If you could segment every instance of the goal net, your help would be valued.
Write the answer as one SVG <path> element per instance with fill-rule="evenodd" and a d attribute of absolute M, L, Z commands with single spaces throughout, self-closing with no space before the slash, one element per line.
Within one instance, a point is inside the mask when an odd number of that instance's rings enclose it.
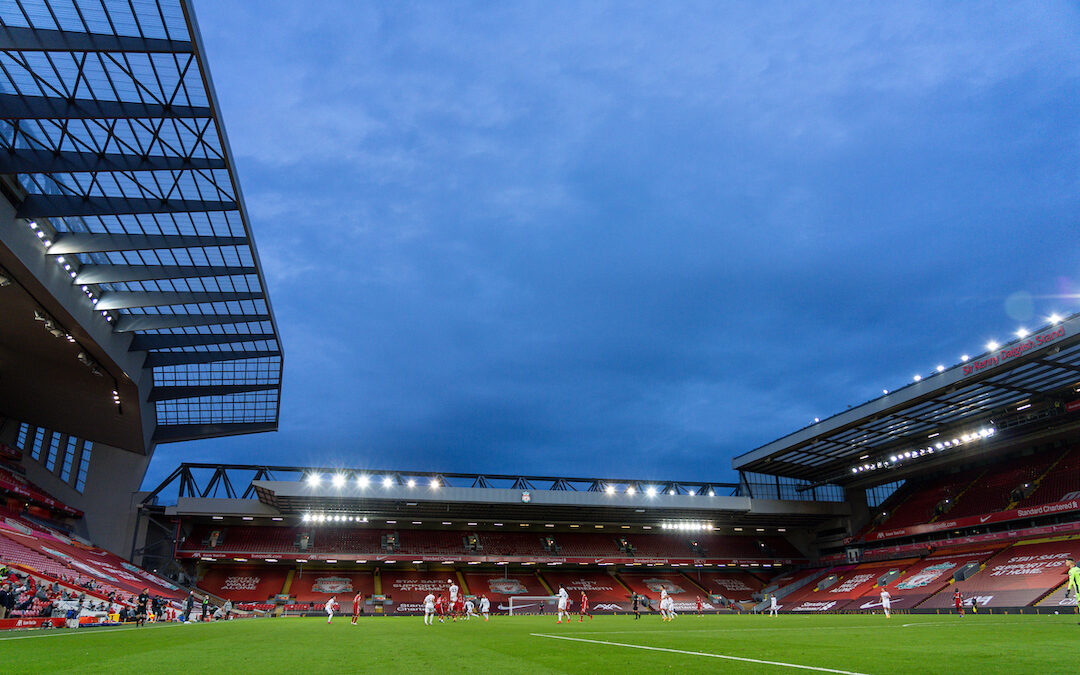
<path fill-rule="evenodd" d="M 557 612 L 557 606 L 558 596 L 522 596 L 514 595 L 509 598 L 508 605 L 509 614 L 512 616 L 516 614 L 553 614 Z"/>

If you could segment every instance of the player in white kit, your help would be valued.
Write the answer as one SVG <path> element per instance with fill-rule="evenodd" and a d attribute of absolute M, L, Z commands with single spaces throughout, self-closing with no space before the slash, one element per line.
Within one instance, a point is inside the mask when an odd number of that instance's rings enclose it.
<path fill-rule="evenodd" d="M 328 599 L 325 605 L 325 609 L 328 616 L 328 624 L 332 623 L 332 619 L 334 614 L 334 609 L 336 602 L 336 597 L 332 596 L 332 597 Z"/>
<path fill-rule="evenodd" d="M 465 612 L 465 619 L 467 620 L 472 617 L 480 618 L 479 616 L 475 611 L 475 605 L 471 599 L 466 599 L 464 606 Z"/>
<path fill-rule="evenodd" d="M 772 617 L 778 616 L 778 608 L 777 600 L 775 595 L 770 595 L 770 603 L 769 612 Z"/>
<path fill-rule="evenodd" d="M 666 605 L 665 607 L 667 615 L 667 619 L 669 622 L 674 620 L 677 615 L 674 609 L 674 601 L 672 597 L 668 596 L 662 601 Z"/>
<path fill-rule="evenodd" d="M 558 600 L 558 619 L 557 623 L 562 623 L 564 615 L 565 615 L 567 623 L 569 623 L 568 604 L 569 606 L 569 596 L 566 590 L 561 585 L 557 594 Z"/>
<path fill-rule="evenodd" d="M 449 612 L 454 621 L 456 619 L 456 613 L 455 615 L 459 587 L 454 583 L 452 579 L 447 579 L 448 587 L 449 603 Z"/>
<path fill-rule="evenodd" d="M 659 603 L 659 610 L 662 620 L 666 622 L 671 618 L 668 612 L 668 605 L 669 597 L 665 587 L 661 587 Z"/>
<path fill-rule="evenodd" d="M 882 605 L 883 611 L 887 619 L 891 617 L 891 594 L 887 590 L 883 588 L 880 594 Z"/>
<path fill-rule="evenodd" d="M 480 602 L 480 611 L 486 621 L 489 621 L 490 603 L 489 599 L 482 594 Z"/>
<path fill-rule="evenodd" d="M 435 618 L 435 598 L 434 594 L 430 593 L 424 598 L 424 613 L 425 611 L 424 621 L 425 625 L 433 625 Z"/>

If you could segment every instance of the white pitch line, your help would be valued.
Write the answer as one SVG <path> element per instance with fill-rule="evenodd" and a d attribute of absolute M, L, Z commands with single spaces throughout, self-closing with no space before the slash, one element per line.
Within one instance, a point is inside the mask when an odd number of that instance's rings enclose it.
<path fill-rule="evenodd" d="M 719 654 L 640 645 L 630 644 L 546 634 L 530 633 L 531 636 L 621 647 L 663 652 L 707 657 L 728 660 L 814 671 L 832 673 L 843 675 L 868 675 L 864 673 L 782 662 Z"/>

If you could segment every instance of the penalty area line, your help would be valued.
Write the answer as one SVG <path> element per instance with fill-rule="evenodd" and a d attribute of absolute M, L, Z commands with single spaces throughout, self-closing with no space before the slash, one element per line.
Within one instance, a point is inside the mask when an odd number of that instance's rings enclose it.
<path fill-rule="evenodd" d="M 547 634 L 530 633 L 531 636 L 538 637 L 629 648 L 678 654 L 698 656 L 781 667 L 831 673 L 843 675 L 866 675 L 868 674 L 850 671 L 782 662 L 704 652 L 700 652 L 650 646 L 631 644 Z"/>

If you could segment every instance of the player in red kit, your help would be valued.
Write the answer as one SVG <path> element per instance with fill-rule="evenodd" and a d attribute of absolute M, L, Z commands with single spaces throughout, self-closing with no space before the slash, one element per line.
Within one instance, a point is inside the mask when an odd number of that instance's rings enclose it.
<path fill-rule="evenodd" d="M 954 598 L 953 596 L 955 610 L 956 610 L 962 618 L 964 616 L 963 597 L 958 587 L 954 592 Z"/>
<path fill-rule="evenodd" d="M 446 604 L 444 599 L 441 594 L 436 598 L 435 605 L 436 615 L 438 616 L 440 624 L 444 622 L 444 616 L 446 612 Z"/>
<path fill-rule="evenodd" d="M 589 611 L 589 603 L 588 598 L 585 592 L 582 591 L 580 601 L 579 622 L 583 622 L 584 617 L 587 615 L 591 620 L 593 616 Z"/>
<path fill-rule="evenodd" d="M 353 600 L 353 615 L 351 621 L 352 625 L 356 625 L 359 613 L 361 608 L 363 604 L 363 593 L 358 591 Z"/>

